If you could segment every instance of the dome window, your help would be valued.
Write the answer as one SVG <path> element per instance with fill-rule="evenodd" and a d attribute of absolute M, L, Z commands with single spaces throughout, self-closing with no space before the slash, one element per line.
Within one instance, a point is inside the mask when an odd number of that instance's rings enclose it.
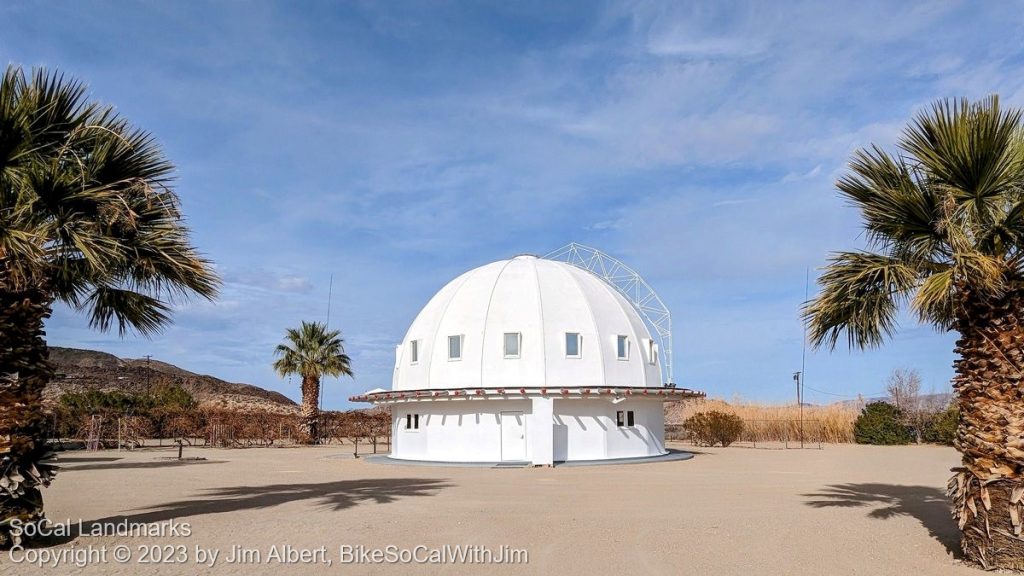
<path fill-rule="evenodd" d="M 567 332 L 565 335 L 565 352 L 567 358 L 581 358 L 581 337 L 580 333 Z"/>
<path fill-rule="evenodd" d="M 448 337 L 448 358 L 450 361 L 461 360 L 462 356 L 463 335 L 452 335 Z"/>
<path fill-rule="evenodd" d="M 410 359 L 411 357 L 410 364 L 417 364 L 419 360 L 418 355 L 418 340 L 411 340 L 410 343 Z"/>
<path fill-rule="evenodd" d="M 507 359 L 516 359 L 520 357 L 521 337 L 521 333 L 504 333 L 504 357 Z"/>
<path fill-rule="evenodd" d="M 617 358 L 620 360 L 628 360 L 629 358 L 630 345 L 628 337 L 624 335 L 617 335 Z"/>
<path fill-rule="evenodd" d="M 651 365 L 656 365 L 658 361 L 658 349 L 657 345 L 653 339 L 647 339 L 648 349 L 648 360 Z"/>

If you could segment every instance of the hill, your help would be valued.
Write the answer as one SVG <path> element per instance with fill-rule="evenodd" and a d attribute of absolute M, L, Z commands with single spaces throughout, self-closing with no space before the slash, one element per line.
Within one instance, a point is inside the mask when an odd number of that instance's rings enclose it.
<path fill-rule="evenodd" d="M 128 393 L 144 393 L 161 386 L 176 385 L 188 391 L 201 407 L 293 414 L 298 412 L 298 405 L 282 394 L 248 384 L 227 382 L 211 376 L 197 374 L 165 362 L 142 359 L 122 359 L 110 354 L 98 351 L 68 348 L 50 347 L 50 360 L 56 365 L 57 375 L 44 392 L 44 401 L 55 402 L 63 394 L 69 392 L 83 392 L 91 389 L 107 391 L 120 391 Z"/>

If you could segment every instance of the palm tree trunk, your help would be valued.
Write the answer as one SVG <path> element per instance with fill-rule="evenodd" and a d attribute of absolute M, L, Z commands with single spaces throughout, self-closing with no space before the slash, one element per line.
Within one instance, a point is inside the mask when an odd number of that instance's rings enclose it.
<path fill-rule="evenodd" d="M 42 409 L 41 393 L 55 371 L 48 361 L 48 351 L 44 337 L 43 322 L 50 315 L 52 298 L 39 286 L 14 292 L 0 261 L 0 546 L 15 544 L 20 540 L 7 524 L 12 518 L 28 523 L 43 519 L 43 503 L 40 488 L 49 484 L 54 474 L 54 465 L 47 463 L 51 453 L 46 445 L 46 419 Z"/>
<path fill-rule="evenodd" d="M 320 382 L 318 376 L 303 376 L 302 389 L 302 396 L 301 417 L 304 430 L 307 437 L 305 443 L 317 443 L 319 438 L 318 422 L 319 408 L 319 398 Z"/>
<path fill-rule="evenodd" d="M 956 375 L 953 382 L 958 398 L 960 418 L 955 445 L 962 454 L 962 465 L 950 481 L 949 491 L 954 501 L 954 515 L 962 531 L 961 545 L 966 556 L 989 569 L 1024 570 L 1024 539 L 1021 534 L 1024 517 L 1024 377 L 1024 292 L 1017 291 L 994 301 L 974 297 L 969 293 L 964 293 L 958 327 L 961 337 L 957 344 Z"/>

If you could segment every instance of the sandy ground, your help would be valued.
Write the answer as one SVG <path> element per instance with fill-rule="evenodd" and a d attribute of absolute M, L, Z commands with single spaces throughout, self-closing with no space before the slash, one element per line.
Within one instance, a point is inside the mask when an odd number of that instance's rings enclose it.
<path fill-rule="evenodd" d="M 208 462 L 180 465 L 160 459 L 169 451 L 79 453 L 62 456 L 65 469 L 45 495 L 50 520 L 94 521 L 187 522 L 192 535 L 156 537 L 80 536 L 43 550 L 62 564 L 55 568 L 31 568 L 23 557 L 0 553 L 0 574 L 192 574 L 200 572 L 198 549 L 220 551 L 212 574 L 404 574 L 408 573 L 745 574 L 983 574 L 955 560 L 957 533 L 942 492 L 949 470 L 959 460 L 952 448 L 827 446 L 822 450 L 703 449 L 690 461 L 641 465 L 546 469 L 479 469 L 389 466 L 333 456 L 351 448 L 335 446 L 314 448 L 186 450 L 186 455 L 207 457 Z M 341 545 L 415 550 L 422 557 L 447 544 L 527 549 L 528 564 L 489 566 L 477 564 L 342 564 Z M 286 545 L 304 549 L 327 548 L 308 563 L 285 564 L 268 557 Z M 234 546 L 260 551 L 243 562 L 229 562 Z M 144 547 L 175 562 L 155 564 L 141 563 Z M 114 561 L 115 548 L 124 545 L 133 555 L 125 564 Z M 70 566 L 76 555 L 86 567 Z"/>

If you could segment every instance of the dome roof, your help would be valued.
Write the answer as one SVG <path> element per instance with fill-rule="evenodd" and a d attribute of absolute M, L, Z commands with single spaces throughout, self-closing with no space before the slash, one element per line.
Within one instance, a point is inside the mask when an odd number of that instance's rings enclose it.
<path fill-rule="evenodd" d="M 590 272 L 566 263 L 524 255 L 474 268 L 451 281 L 432 298 L 415 319 L 397 350 L 393 390 L 407 390 L 493 387 L 662 386 L 658 347 L 635 308 L 612 286 Z"/>

